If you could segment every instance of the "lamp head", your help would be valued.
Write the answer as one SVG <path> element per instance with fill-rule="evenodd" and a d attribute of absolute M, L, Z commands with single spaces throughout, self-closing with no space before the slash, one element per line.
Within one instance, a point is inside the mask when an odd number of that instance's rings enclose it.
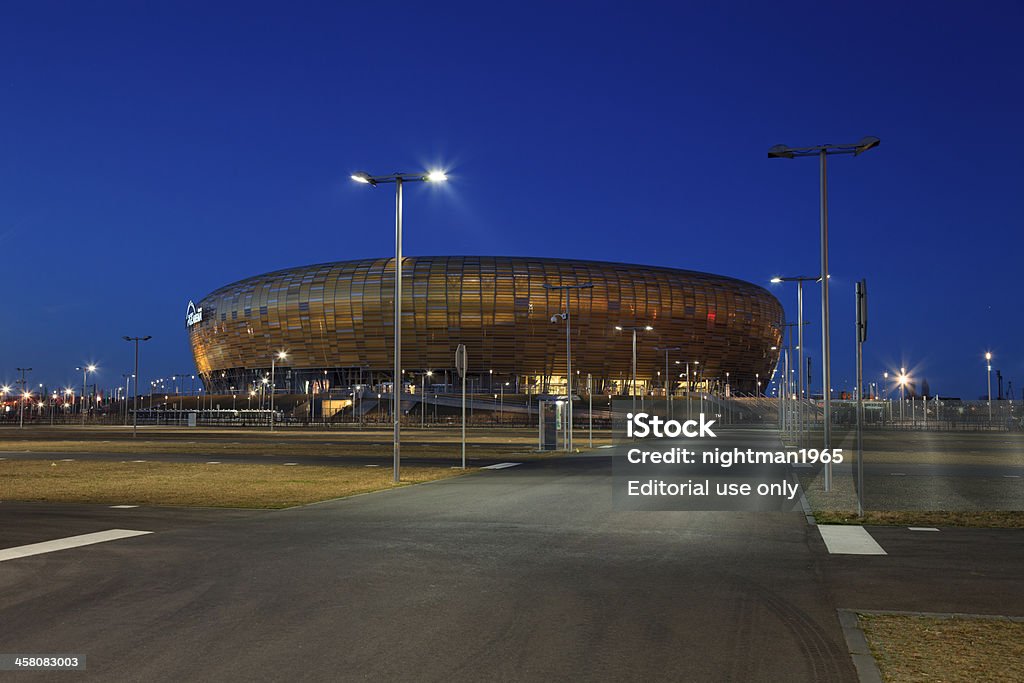
<path fill-rule="evenodd" d="M 866 136 L 857 143 L 854 155 L 856 156 L 873 148 L 878 146 L 880 143 L 880 139 L 873 136 Z"/>
<path fill-rule="evenodd" d="M 432 170 L 426 175 L 424 179 L 431 182 L 445 182 L 448 178 L 445 172 L 441 170 Z"/>
<path fill-rule="evenodd" d="M 358 171 L 350 176 L 352 180 L 363 184 L 376 185 L 376 183 L 373 179 L 367 172 L 363 171 Z"/>
<path fill-rule="evenodd" d="M 792 150 L 786 146 L 781 144 L 772 146 L 768 151 L 768 158 L 794 158 L 794 154 Z"/>

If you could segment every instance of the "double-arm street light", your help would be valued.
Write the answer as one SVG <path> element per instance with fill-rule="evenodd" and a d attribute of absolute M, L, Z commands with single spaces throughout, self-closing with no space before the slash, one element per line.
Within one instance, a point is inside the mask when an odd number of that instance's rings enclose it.
<path fill-rule="evenodd" d="M 799 402 L 798 415 L 801 443 L 803 445 L 804 416 L 803 405 L 805 398 L 804 375 L 804 349 L 803 330 L 804 326 L 803 313 L 803 282 L 820 281 L 821 277 L 792 276 L 790 277 L 776 277 L 771 279 L 772 283 L 796 282 L 798 286 L 798 320 L 797 324 L 798 332 L 798 386 Z"/>
<path fill-rule="evenodd" d="M 632 409 L 635 413 L 635 391 L 637 368 L 637 334 L 638 330 L 651 331 L 655 328 L 649 325 L 643 326 L 624 326 L 616 325 L 615 329 L 619 331 L 632 330 L 632 374 L 631 385 Z"/>
<path fill-rule="evenodd" d="M 853 144 L 831 145 L 830 144 L 796 148 L 788 147 L 784 145 L 775 145 L 768 150 L 768 158 L 777 158 L 818 157 L 820 164 L 820 207 L 821 263 L 820 274 L 822 285 L 822 352 L 823 374 L 823 416 L 824 430 L 823 449 L 830 449 L 831 429 L 830 421 L 831 403 L 829 294 L 827 169 L 826 160 L 828 155 L 851 154 L 856 156 L 879 145 L 881 141 L 876 137 L 868 136 Z M 831 491 L 832 467 L 830 463 L 825 466 L 824 488 L 826 492 Z"/>
<path fill-rule="evenodd" d="M 400 435 L 401 357 L 402 265 L 402 190 L 404 182 L 442 182 L 448 179 L 443 171 L 436 170 L 425 174 L 394 173 L 390 175 L 374 176 L 362 171 L 352 174 L 352 180 L 372 186 L 393 183 L 396 187 L 395 258 L 394 327 L 394 357 L 392 403 L 393 424 L 394 434 L 393 438 L 394 482 L 398 483 L 400 479 Z"/>
<path fill-rule="evenodd" d="M 274 430 L 275 415 L 274 410 L 274 396 L 276 392 L 276 377 L 275 379 L 276 363 L 277 360 L 283 360 L 287 359 L 287 353 L 282 350 L 277 353 L 272 359 L 272 367 L 270 383 L 270 431 Z"/>
<path fill-rule="evenodd" d="M 133 438 L 137 436 L 137 425 L 139 374 L 139 343 L 150 340 L 152 336 L 148 335 L 143 337 L 137 337 L 124 336 L 123 339 L 130 343 L 134 342 L 135 350 L 135 390 L 133 396 Z"/>
<path fill-rule="evenodd" d="M 544 282 L 543 287 L 547 290 L 559 290 L 561 300 L 561 293 L 565 291 L 565 307 L 563 313 L 552 316 L 551 322 L 556 323 L 560 320 L 564 320 L 566 324 L 566 351 L 567 355 L 566 362 L 567 428 L 566 448 L 568 452 L 572 453 L 573 417 L 572 374 L 571 351 L 570 291 L 593 288 L 593 283 L 587 283 L 576 285 L 550 285 Z"/>

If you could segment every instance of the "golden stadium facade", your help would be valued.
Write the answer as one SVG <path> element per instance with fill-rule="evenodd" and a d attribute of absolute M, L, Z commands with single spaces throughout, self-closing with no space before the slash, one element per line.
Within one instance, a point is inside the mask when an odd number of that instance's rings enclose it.
<path fill-rule="evenodd" d="M 668 353 L 670 373 L 679 388 L 686 363 L 690 363 L 691 379 L 709 387 L 725 384 L 726 372 L 733 391 L 754 392 L 758 377 L 764 387 L 776 366 L 784 316 L 781 303 L 764 288 L 732 278 L 685 270 L 604 262 L 522 257 L 444 256 L 403 259 L 402 356 L 406 383 L 418 388 L 427 370 L 433 387 L 453 382 L 454 352 L 460 343 L 467 347 L 472 383 L 482 391 L 565 391 L 566 323 L 551 318 L 565 310 L 563 291 L 544 287 L 591 284 L 590 288 L 570 290 L 570 304 L 574 390 L 582 390 L 590 373 L 595 392 L 627 392 L 632 366 L 632 333 L 628 328 L 637 326 L 637 387 L 664 392 L 665 348 L 680 347 Z M 305 393 L 313 384 L 319 391 L 392 382 L 394 259 L 370 259 L 320 264 L 277 271 L 230 284 L 189 305 L 186 323 L 197 367 L 209 391 L 240 391 L 267 376 L 277 352 L 286 351 L 287 358 L 276 361 L 275 382 L 279 391 Z"/>

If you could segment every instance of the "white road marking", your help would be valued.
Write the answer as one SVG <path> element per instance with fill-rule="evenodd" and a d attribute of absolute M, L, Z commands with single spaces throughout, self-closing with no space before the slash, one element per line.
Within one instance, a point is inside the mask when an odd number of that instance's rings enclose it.
<path fill-rule="evenodd" d="M 368 464 L 364 466 L 367 467 L 379 467 L 379 465 L 375 464 Z"/>
<path fill-rule="evenodd" d="M 138 505 L 114 505 L 109 507 L 111 507 L 111 509 L 131 509 L 139 507 Z"/>
<path fill-rule="evenodd" d="M 132 463 L 142 463 L 146 462 L 146 460 L 133 460 Z"/>
<path fill-rule="evenodd" d="M 863 527 L 850 525 L 819 525 L 817 526 L 830 554 L 885 555 L 887 554 Z"/>
<path fill-rule="evenodd" d="M 295 466 L 298 464 L 295 462 L 286 462 L 288 463 L 283 463 L 283 465 L 288 466 Z"/>
<path fill-rule="evenodd" d="M 1021 475 L 1003 475 L 1004 478 L 1021 478 Z"/>
<path fill-rule="evenodd" d="M 61 459 L 60 462 L 72 462 L 75 460 L 70 458 L 64 458 L 66 459 Z"/>
<path fill-rule="evenodd" d="M 601 449 L 607 449 L 614 448 L 614 445 L 602 445 L 597 448 Z"/>
<path fill-rule="evenodd" d="M 506 463 L 501 463 L 488 466 L 481 468 L 483 469 L 498 470 L 517 466 L 523 463 L 512 463 L 508 462 Z"/>
<path fill-rule="evenodd" d="M 926 527 L 908 527 L 908 530 L 912 531 L 927 532 L 938 532 L 939 530 L 938 528 Z"/>
<path fill-rule="evenodd" d="M 221 462 L 219 461 L 209 461 L 205 464 L 221 464 Z"/>
<path fill-rule="evenodd" d="M 88 545 L 148 534 L 153 532 L 118 529 L 112 529 L 104 531 L 75 536 L 38 543 L 10 548 L 0 550 L 0 562 L 10 560 Z"/>
<path fill-rule="evenodd" d="M 894 472 L 889 474 L 892 476 L 906 476 L 906 473 L 898 472 Z"/>

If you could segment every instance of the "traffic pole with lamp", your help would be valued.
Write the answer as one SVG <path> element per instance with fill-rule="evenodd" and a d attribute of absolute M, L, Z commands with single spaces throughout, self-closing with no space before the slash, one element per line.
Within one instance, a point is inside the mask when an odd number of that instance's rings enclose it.
<path fill-rule="evenodd" d="M 83 390 L 80 399 L 80 405 L 82 416 L 82 425 L 85 426 L 87 408 L 86 403 L 87 381 L 87 374 L 96 372 L 97 367 L 93 364 L 80 367 L 76 367 L 76 370 L 81 370 L 83 373 Z"/>
<path fill-rule="evenodd" d="M 857 156 L 879 145 L 881 141 L 876 137 L 868 136 L 853 144 L 830 145 L 830 144 L 798 148 L 789 147 L 784 145 L 775 145 L 768 150 L 768 158 L 779 158 L 818 157 L 820 165 L 820 223 L 821 245 L 822 313 L 823 416 L 824 433 L 823 450 L 830 450 L 831 432 L 830 318 L 829 313 L 828 224 L 827 159 L 828 155 L 850 154 Z M 830 462 L 825 465 L 824 492 L 831 492 L 832 480 L 832 467 Z"/>
<path fill-rule="evenodd" d="M 396 184 L 395 259 L 394 324 L 394 336 L 393 403 L 393 468 L 394 484 L 400 481 L 400 411 L 401 364 L 402 292 L 402 190 L 404 182 L 442 182 L 448 179 L 444 171 L 432 171 L 426 174 L 397 173 L 383 176 L 372 176 L 365 172 L 361 171 L 351 175 L 352 180 L 372 186 L 391 183 Z"/>

